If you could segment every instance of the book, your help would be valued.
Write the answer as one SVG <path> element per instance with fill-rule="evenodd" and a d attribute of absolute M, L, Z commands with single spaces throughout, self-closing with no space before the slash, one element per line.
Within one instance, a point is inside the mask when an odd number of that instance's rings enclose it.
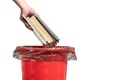
<path fill-rule="evenodd" d="M 29 17 L 27 17 L 23 15 L 24 20 L 32 27 L 33 31 L 35 34 L 45 47 L 52 47 L 56 45 L 59 41 L 59 39 L 55 33 L 49 28 L 39 16 L 35 13 L 31 16 Z"/>

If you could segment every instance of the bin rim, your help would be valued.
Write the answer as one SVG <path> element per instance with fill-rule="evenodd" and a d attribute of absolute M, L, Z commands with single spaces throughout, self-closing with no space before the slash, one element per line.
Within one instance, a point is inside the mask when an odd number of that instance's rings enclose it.
<path fill-rule="evenodd" d="M 72 60 L 76 60 L 75 49 L 74 47 L 66 46 L 56 46 L 51 48 L 47 48 L 42 46 L 17 46 L 15 50 L 14 49 L 13 57 L 21 60 L 25 60 L 36 61 L 63 61 Z M 57 57 L 58 56 L 60 57 Z"/>

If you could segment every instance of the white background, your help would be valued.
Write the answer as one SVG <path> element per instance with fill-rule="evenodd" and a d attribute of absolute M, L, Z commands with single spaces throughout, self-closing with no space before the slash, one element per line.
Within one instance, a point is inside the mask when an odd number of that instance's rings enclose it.
<path fill-rule="evenodd" d="M 60 41 L 58 45 L 72 46 L 75 47 L 78 61 L 69 61 L 68 63 L 67 80 L 120 80 L 120 0 L 26 0 L 29 5 L 35 9 L 37 13 L 39 13 L 41 17 L 54 32 L 60 37 Z M 20 61 L 13 58 L 12 56 L 13 52 L 16 47 L 16 46 L 29 45 L 42 45 L 32 32 L 25 28 L 24 24 L 19 20 L 20 10 L 13 2 L 12 0 L 0 0 L 0 54 L 0 80 L 22 80 L 21 76 L 21 66 Z"/>

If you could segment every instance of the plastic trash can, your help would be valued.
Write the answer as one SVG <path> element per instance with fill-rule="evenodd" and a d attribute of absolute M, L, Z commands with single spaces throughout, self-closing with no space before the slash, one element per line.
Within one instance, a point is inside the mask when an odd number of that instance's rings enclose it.
<path fill-rule="evenodd" d="M 15 50 L 13 56 L 14 57 L 21 60 L 22 68 L 22 80 L 66 80 L 67 63 L 68 60 L 76 60 L 75 51 L 76 50 L 72 47 L 64 46 L 58 46 L 51 48 L 46 48 L 42 46 L 18 46 Z"/>

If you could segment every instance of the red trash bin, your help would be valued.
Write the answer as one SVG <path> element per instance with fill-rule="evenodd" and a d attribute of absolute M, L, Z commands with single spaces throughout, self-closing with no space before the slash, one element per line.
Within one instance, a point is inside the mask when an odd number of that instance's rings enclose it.
<path fill-rule="evenodd" d="M 42 46 L 18 46 L 15 50 L 13 56 L 18 59 L 21 59 L 22 69 L 22 80 L 66 80 L 67 63 L 68 60 L 76 60 L 75 51 L 73 47 L 62 46 L 58 46 L 51 48 L 46 48 Z"/>

